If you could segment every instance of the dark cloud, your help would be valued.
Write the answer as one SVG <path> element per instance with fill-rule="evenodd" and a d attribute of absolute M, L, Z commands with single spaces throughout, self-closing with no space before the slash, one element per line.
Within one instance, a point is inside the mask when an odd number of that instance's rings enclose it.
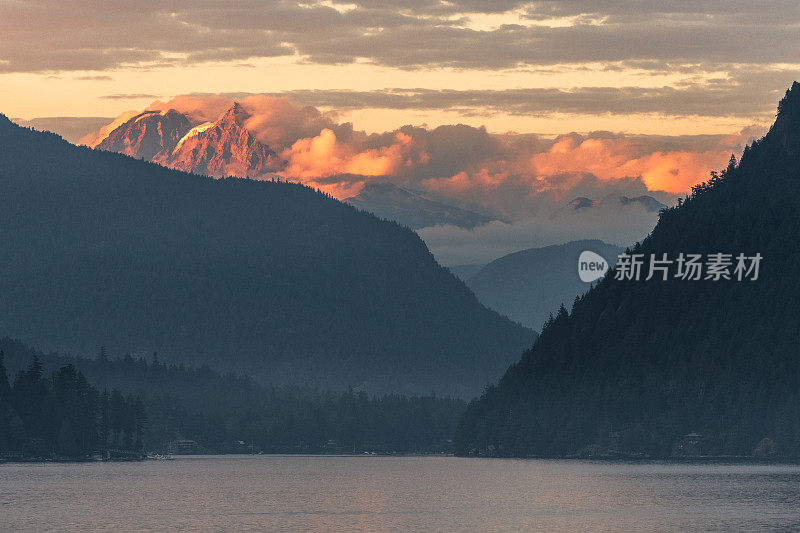
<path fill-rule="evenodd" d="M 93 76 L 80 76 L 75 78 L 76 80 L 81 81 L 111 81 L 114 79 L 110 76 L 106 75 L 95 75 Z"/>
<path fill-rule="evenodd" d="M 755 121 L 764 121 L 774 114 L 775 104 L 799 73 L 763 68 L 735 68 L 726 77 L 702 81 L 679 82 L 674 86 L 648 87 L 515 88 L 498 90 L 405 88 L 391 88 L 367 91 L 349 90 L 322 90 L 306 89 L 264 94 L 275 97 L 287 96 L 295 103 L 339 110 L 376 109 L 411 110 L 447 110 L 467 116 L 485 116 L 497 113 L 520 116 L 543 116 L 557 113 L 591 115 L 649 113 L 678 117 L 692 116 L 715 117 L 737 117 Z M 230 99 L 242 99 L 256 93 L 223 93 Z M 207 96 L 203 92 L 196 96 Z"/>
<path fill-rule="evenodd" d="M 136 93 L 126 94 L 113 94 L 101 96 L 98 98 L 105 100 L 123 100 L 146 99 L 155 99 L 160 97 L 157 95 L 142 93 Z"/>
<path fill-rule="evenodd" d="M 518 0 L 459 0 L 444 2 L 437 0 L 401 0 L 392 2 L 392 8 L 404 12 L 408 12 L 420 15 L 447 15 L 455 13 L 462 13 L 473 14 L 477 13 L 486 14 L 503 13 L 524 6 L 526 2 Z M 388 4 L 384 0 L 355 0 L 352 4 L 369 9 L 385 9 Z"/>
<path fill-rule="evenodd" d="M 458 125 L 443 125 L 430 130 L 422 127 L 405 126 L 395 131 L 369 136 L 361 145 L 360 149 L 375 149 L 391 145 L 395 140 L 397 132 L 407 135 L 413 140 L 417 149 L 426 153 L 426 164 L 414 172 L 414 179 L 419 180 L 431 177 L 451 176 L 458 172 L 473 169 L 485 161 L 503 158 L 512 155 L 497 137 L 490 134 L 484 129 L 460 124 Z"/>
<path fill-rule="evenodd" d="M 413 89 L 394 88 L 371 91 L 333 90 L 300 90 L 270 94 L 274 96 L 286 95 L 298 103 L 347 110 L 366 108 L 410 110 L 430 110 L 445 109 L 469 116 L 491 113 L 526 116 L 558 113 L 577 114 L 611 114 L 656 113 L 668 116 L 735 116 L 751 118 L 762 117 L 774 112 L 775 103 L 792 80 L 792 73 L 780 73 L 780 80 L 761 87 L 760 93 L 754 99 L 755 84 L 729 80 L 727 84 L 695 84 L 686 86 L 649 88 L 635 87 L 581 87 L 572 89 L 550 88 L 532 88 L 493 90 L 440 90 L 419 88 Z"/>
<path fill-rule="evenodd" d="M 610 22 L 625 21 L 652 20 L 656 18 L 668 18 L 679 22 L 686 19 L 695 20 L 702 17 L 735 21 L 745 18 L 752 21 L 774 21 L 776 12 L 784 16 L 783 22 L 790 23 L 800 21 L 800 8 L 794 0 L 772 0 L 767 4 L 745 0 L 677 0 L 666 2 L 662 0 L 547 0 L 532 2 L 525 4 L 525 11 L 529 18 L 542 20 L 557 17 L 607 18 Z"/>
<path fill-rule="evenodd" d="M 665 69 L 673 64 L 698 63 L 716 67 L 738 63 L 763 64 L 786 61 L 788 50 L 796 51 L 800 45 L 800 37 L 794 24 L 760 24 L 743 21 L 739 25 L 717 24 L 706 22 L 681 24 L 668 21 L 648 20 L 628 23 L 584 24 L 562 27 L 506 25 L 491 31 L 482 31 L 446 25 L 419 27 L 402 27 L 357 37 L 345 36 L 296 42 L 298 51 L 316 61 L 326 63 L 347 62 L 361 58 L 380 64 L 404 68 L 437 67 L 476 68 L 512 68 L 529 65 L 548 65 L 566 63 L 656 61 Z"/>
<path fill-rule="evenodd" d="M 1 3 L 0 71 L 99 70 L 143 62 L 182 64 L 210 60 L 245 60 L 249 58 L 298 55 L 309 61 L 323 63 L 346 63 L 361 60 L 403 68 L 452 66 L 462 68 L 496 68 L 593 62 L 653 62 L 661 68 L 690 64 L 731 68 L 737 64 L 767 64 L 791 60 L 800 50 L 800 3 L 776 0 L 767 4 L 737 0 L 726 1 L 668 2 L 649 0 L 565 0 L 538 2 L 459 0 L 444 2 L 433 0 L 405 0 L 390 3 L 373 0 L 356 1 L 357 9 L 339 9 L 313 1 L 302 4 L 279 0 L 223 3 L 206 0 L 146 2 L 142 0 L 79 1 L 32 0 Z M 515 8 L 536 25 L 508 24 L 489 30 L 475 30 L 467 22 L 478 14 L 502 13 Z M 540 22 L 553 17 L 572 17 L 573 25 L 552 28 Z"/>

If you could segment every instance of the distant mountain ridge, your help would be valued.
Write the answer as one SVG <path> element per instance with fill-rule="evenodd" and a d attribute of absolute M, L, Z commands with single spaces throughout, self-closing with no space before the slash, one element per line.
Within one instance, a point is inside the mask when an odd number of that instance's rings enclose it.
<path fill-rule="evenodd" d="M 610 195 L 596 201 L 586 197 L 576 197 L 567 204 L 576 210 L 588 209 L 603 205 L 608 206 L 612 206 L 640 205 L 646 210 L 652 212 L 658 212 L 668 206 L 660 202 L 653 197 L 648 195 L 643 195 L 635 197 L 630 197 L 622 195 Z"/>
<path fill-rule="evenodd" d="M 598 240 L 580 240 L 563 244 L 518 251 L 494 260 L 467 279 L 466 284 L 484 305 L 526 326 L 539 330 L 551 314 L 555 314 L 561 304 L 570 305 L 576 296 L 583 294 L 590 288 L 590 284 L 581 281 L 578 274 L 578 258 L 583 251 L 592 251 L 600 255 L 612 266 L 616 263 L 617 255 L 623 251 L 621 247 Z"/>
<path fill-rule="evenodd" d="M 452 265 L 448 265 L 448 269 L 457 277 L 465 282 L 471 277 L 481 270 L 485 265 L 478 263 L 467 263 L 469 264 Z"/>
<path fill-rule="evenodd" d="M 371 392 L 446 393 L 469 397 L 499 373 L 535 335 L 482 306 L 464 284 L 439 265 L 417 234 L 297 184 L 241 179 L 209 179 L 112 153 L 72 146 L 56 135 L 20 128 L 0 115 L 0 248 L 5 259 L 0 262 L 0 332 L 48 350 L 94 354 L 99 344 L 116 353 L 157 351 L 164 361 L 182 362 L 244 373 L 265 382 L 306 384 L 326 388 L 360 387 Z M 141 120 L 162 124 L 158 139 L 177 139 L 185 125 L 168 115 L 144 115 Z M 149 125 L 127 135 L 141 147 L 150 146 Z"/>
<path fill-rule="evenodd" d="M 468 229 L 472 229 L 476 227 L 490 222 L 495 219 L 471 211 L 429 199 L 417 193 L 386 182 L 372 183 L 368 181 L 357 196 L 346 199 L 347 203 L 370 212 L 382 218 L 396 221 L 413 229 L 418 229 L 447 224 Z"/>

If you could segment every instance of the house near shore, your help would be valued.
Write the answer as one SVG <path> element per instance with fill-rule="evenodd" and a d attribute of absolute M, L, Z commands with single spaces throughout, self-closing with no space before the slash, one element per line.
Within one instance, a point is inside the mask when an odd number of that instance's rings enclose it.
<path fill-rule="evenodd" d="M 193 454 L 198 453 L 201 451 L 200 447 L 196 441 L 189 439 L 178 439 L 170 442 L 169 447 L 169 452 L 172 454 Z"/>
<path fill-rule="evenodd" d="M 704 447 L 706 447 L 708 440 L 704 435 L 696 432 L 692 432 L 683 436 L 673 447 L 673 455 L 688 457 L 695 457 L 704 455 Z"/>

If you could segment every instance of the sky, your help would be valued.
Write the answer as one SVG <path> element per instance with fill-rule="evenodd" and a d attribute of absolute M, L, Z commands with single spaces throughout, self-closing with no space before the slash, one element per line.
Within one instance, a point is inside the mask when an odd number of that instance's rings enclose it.
<path fill-rule="evenodd" d="M 476 259 L 473 242 L 507 242 L 507 252 L 525 244 L 601 235 L 591 228 L 628 228 L 603 234 L 621 244 L 651 229 L 655 217 L 588 220 L 568 232 L 571 222 L 553 223 L 553 217 L 573 194 L 650 194 L 665 202 L 674 201 L 768 128 L 780 98 L 800 69 L 800 2 L 779 0 L 766 3 L 736 0 L 559 0 L 527 2 L 512 0 L 382 0 L 285 2 L 281 1 L 141 0 L 0 0 L 0 112 L 45 129 L 54 129 L 74 141 L 120 114 L 195 97 L 211 109 L 222 100 L 259 99 L 260 133 L 266 119 L 304 120 L 296 135 L 273 140 L 288 159 L 286 176 L 323 188 L 340 197 L 354 192 L 369 179 L 387 179 L 461 206 L 470 206 L 499 215 L 510 228 L 487 228 L 466 234 L 447 227 L 420 232 L 439 257 L 460 242 L 465 253 L 454 252 L 449 261 Z M 468 162 L 429 153 L 449 147 Z M 495 247 L 479 260 L 502 251 Z"/>

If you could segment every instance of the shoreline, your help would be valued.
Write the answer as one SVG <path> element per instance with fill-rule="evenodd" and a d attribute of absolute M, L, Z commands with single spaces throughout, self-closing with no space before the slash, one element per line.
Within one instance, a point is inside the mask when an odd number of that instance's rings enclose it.
<path fill-rule="evenodd" d="M 492 457 L 458 456 L 451 453 L 446 454 L 386 453 L 269 453 L 253 454 L 208 453 L 204 454 L 174 454 L 166 458 L 150 458 L 146 457 L 131 459 L 110 459 L 100 460 L 92 458 L 26 458 L 0 459 L 0 467 L 6 464 L 32 464 L 97 463 L 145 462 L 183 459 L 237 457 L 308 457 L 321 458 L 325 457 L 338 458 L 428 458 L 435 457 L 469 459 L 484 459 L 504 461 L 533 461 L 610 464 L 646 464 L 650 463 L 673 464 L 719 464 L 800 465 L 800 457 L 780 457 L 764 458 L 745 456 L 713 456 L 648 458 L 602 457 L 593 458 L 571 457 Z"/>

